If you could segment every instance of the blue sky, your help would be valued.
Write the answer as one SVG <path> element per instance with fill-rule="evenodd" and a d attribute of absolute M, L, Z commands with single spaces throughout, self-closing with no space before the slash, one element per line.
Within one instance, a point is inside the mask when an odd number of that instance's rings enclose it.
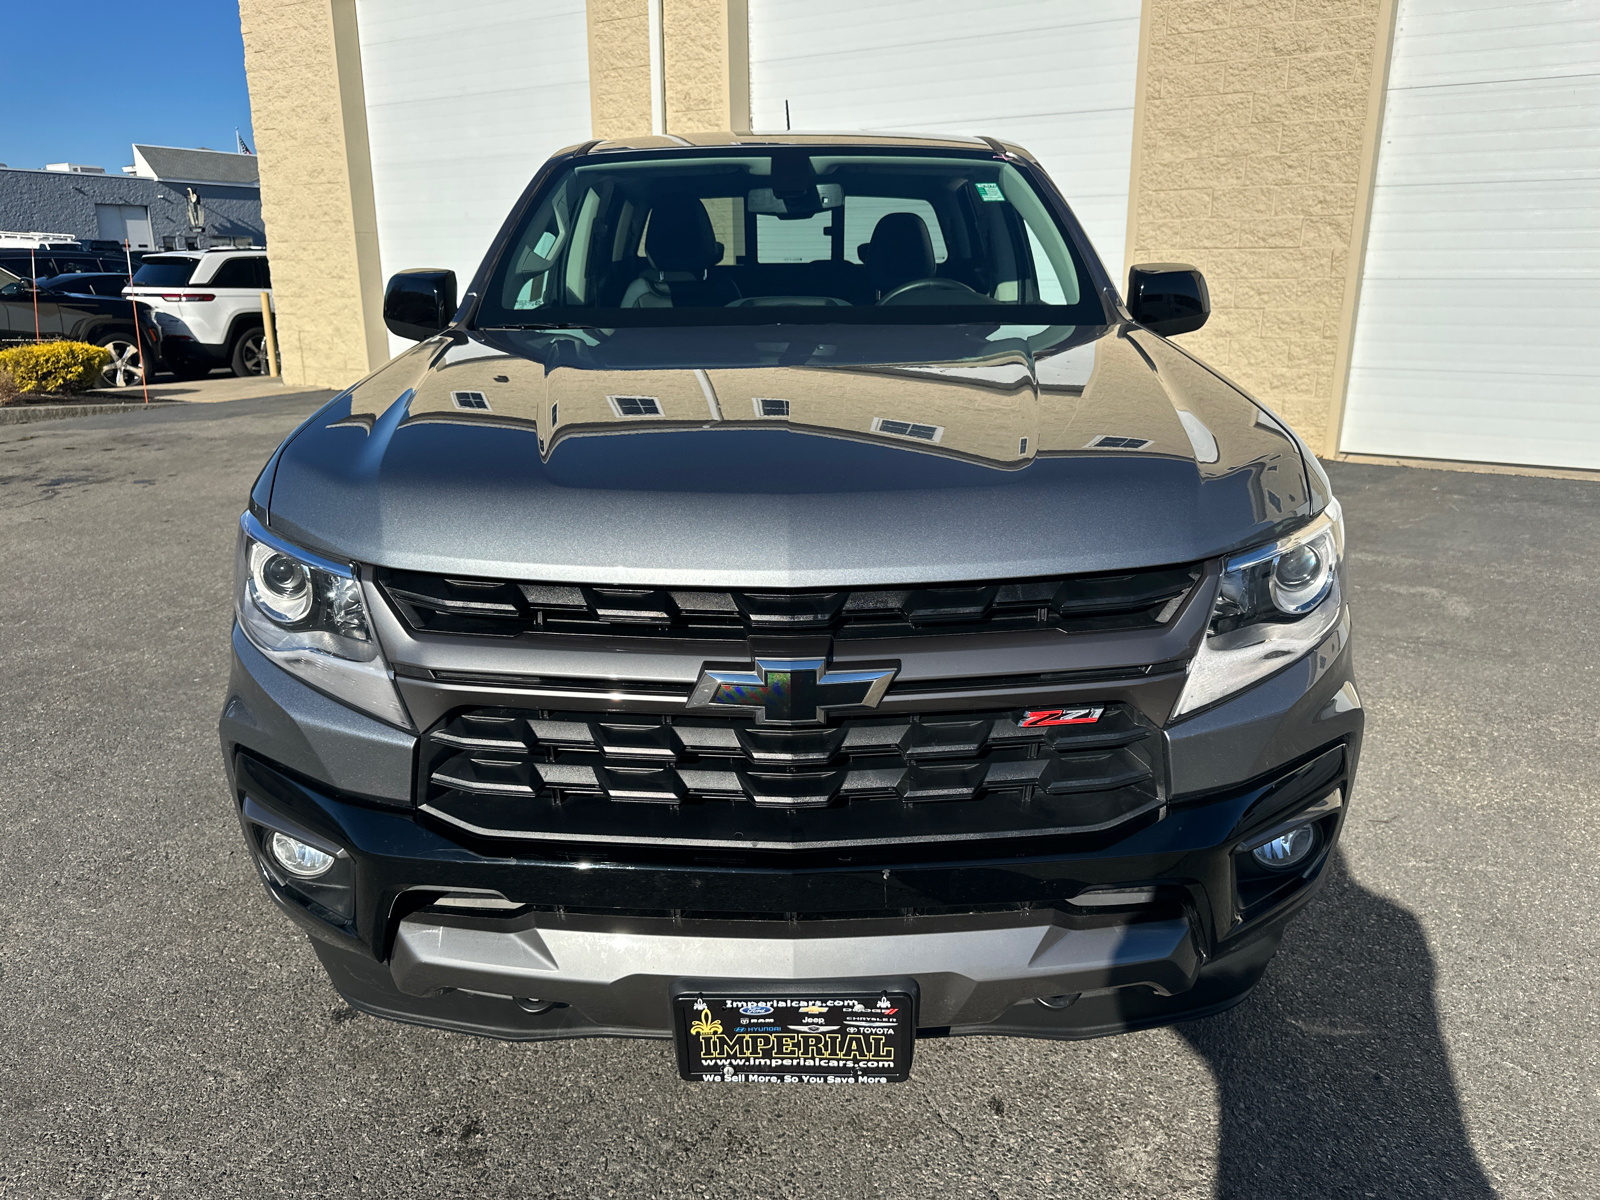
<path fill-rule="evenodd" d="M 66 161 L 101 166 L 113 175 L 132 160 L 132 142 L 233 151 L 236 125 L 254 150 L 237 5 L 229 0 L 141 0 L 137 3 L 84 0 L 69 5 L 43 0 L 4 0 L 5 61 L 0 109 L 0 161 L 12 167 L 41 168 L 45 163 Z"/>

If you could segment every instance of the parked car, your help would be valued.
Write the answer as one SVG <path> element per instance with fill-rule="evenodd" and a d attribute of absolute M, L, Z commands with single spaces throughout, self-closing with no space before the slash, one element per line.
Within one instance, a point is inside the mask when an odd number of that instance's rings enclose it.
<path fill-rule="evenodd" d="M 20 344 L 40 338 L 47 340 L 68 339 L 104 346 L 113 356 L 102 374 L 101 387 L 126 387 L 141 384 L 146 368 L 153 373 L 161 364 L 162 335 L 150 306 L 124 298 L 90 294 L 75 294 L 36 287 L 25 279 L 0 285 L 0 344 Z M 134 309 L 139 313 L 136 337 Z"/>
<path fill-rule="evenodd" d="M 127 280 L 127 264 L 130 259 L 136 268 L 143 256 L 139 251 L 126 256 L 121 252 L 98 252 L 76 247 L 65 247 L 57 245 L 32 250 L 14 247 L 0 247 L 0 270 L 5 272 L 6 281 L 41 278 L 70 273 L 120 273 L 125 284 Z"/>
<path fill-rule="evenodd" d="M 229 366 L 236 376 L 268 374 L 260 294 L 271 289 L 269 264 L 265 251 L 258 248 L 146 253 L 126 292 L 162 312 L 168 365 L 181 377 L 198 377 L 220 366 Z"/>
<path fill-rule="evenodd" d="M 680 1073 L 697 1080 L 903 1080 L 917 1037 L 980 1033 L 1079 1039 L 1205 1016 L 1243 1000 L 1328 872 L 1357 769 L 1364 717 L 1352 674 L 1341 512 L 1317 459 L 1278 417 L 1171 341 L 1208 320 L 1205 280 L 1185 264 L 1135 265 L 1120 296 L 1064 199 L 1023 148 L 985 139 L 689 135 L 677 145 L 595 142 L 558 155 L 538 174 L 489 250 L 460 305 L 450 271 L 401 271 L 385 292 L 388 329 L 420 343 L 324 406 L 271 455 L 241 516 L 231 682 L 219 726 L 228 776 L 251 859 L 275 906 L 307 933 L 332 982 L 354 1008 L 397 1020 L 510 1039 L 603 1035 L 675 1038 Z"/>
<path fill-rule="evenodd" d="M 41 292 L 60 295 L 79 294 L 120 297 L 129 283 L 130 276 L 124 272 L 78 272 L 40 278 L 37 282 Z"/>

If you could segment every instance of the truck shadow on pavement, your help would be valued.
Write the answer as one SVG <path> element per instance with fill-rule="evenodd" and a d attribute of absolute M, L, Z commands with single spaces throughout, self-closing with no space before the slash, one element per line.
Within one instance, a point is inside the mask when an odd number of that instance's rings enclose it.
<path fill-rule="evenodd" d="M 1356 884 L 1337 854 L 1323 891 L 1290 929 L 1283 948 L 1257 990 L 1244 1004 L 1216 1017 L 1178 1026 L 1178 1031 L 1209 1063 L 1218 1082 L 1220 1110 L 1217 1195 L 1228 1200 L 1265 1200 L 1276 1197 L 1441 1197 L 1470 1200 L 1498 1195 L 1481 1168 L 1467 1134 L 1433 999 L 1434 963 L 1420 924 L 1410 912 Z"/>

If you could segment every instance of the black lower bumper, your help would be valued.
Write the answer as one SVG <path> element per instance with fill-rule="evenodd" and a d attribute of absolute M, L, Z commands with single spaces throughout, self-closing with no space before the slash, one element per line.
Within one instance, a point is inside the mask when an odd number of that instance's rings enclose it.
<path fill-rule="evenodd" d="M 591 1037 L 670 1038 L 670 997 L 697 981 L 679 980 L 654 988 L 632 1023 L 597 1020 L 578 1004 L 450 987 L 423 997 L 400 992 L 388 965 L 319 941 L 314 947 L 335 988 L 352 1008 L 389 1020 L 514 1041 Z M 1088 1039 L 1209 1016 L 1244 1001 L 1275 954 L 1291 914 L 1284 914 L 1228 949 L 1226 954 L 1199 965 L 1192 982 L 1177 994 L 1165 994 L 1146 984 L 1101 989 L 1093 994 L 1056 993 L 1009 1004 L 987 1021 L 934 1026 L 919 1024 L 918 1037 L 1000 1035 L 1069 1040 Z M 869 978 L 828 982 L 870 991 L 899 978 Z"/>
<path fill-rule="evenodd" d="M 822 868 L 531 857 L 464 845 L 418 812 L 328 794 L 246 753 L 233 762 L 236 793 L 262 878 L 279 907 L 311 934 L 330 978 L 354 1008 L 393 1019 L 511 1040 L 583 1036 L 670 1037 L 670 996 L 713 984 L 805 989 L 823 981 L 843 991 L 907 980 L 918 993 L 922 1036 L 980 1033 L 1059 1038 L 1092 1037 L 1208 1015 L 1241 1000 L 1260 977 L 1290 917 L 1313 893 L 1342 821 L 1352 754 L 1341 742 L 1250 787 L 1172 803 L 1161 817 L 1115 839 L 1050 845 L 1027 854 L 937 862 L 874 861 Z M 272 870 L 259 850 L 271 828 L 344 850 L 349 896 L 307 892 Z M 1319 849 L 1301 871 L 1252 880 L 1241 873 L 1241 845 L 1302 812 L 1317 815 Z"/>

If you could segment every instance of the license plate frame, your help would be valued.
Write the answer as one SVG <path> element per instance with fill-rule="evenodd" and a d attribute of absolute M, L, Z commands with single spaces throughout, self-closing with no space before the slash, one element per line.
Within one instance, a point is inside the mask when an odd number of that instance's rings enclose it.
<path fill-rule="evenodd" d="M 672 999 L 674 1033 L 680 1077 L 692 1082 L 877 1084 L 903 1082 L 909 1078 L 915 1042 L 916 1008 L 914 995 L 906 991 L 845 989 L 802 992 L 794 988 L 756 989 L 677 992 Z"/>

